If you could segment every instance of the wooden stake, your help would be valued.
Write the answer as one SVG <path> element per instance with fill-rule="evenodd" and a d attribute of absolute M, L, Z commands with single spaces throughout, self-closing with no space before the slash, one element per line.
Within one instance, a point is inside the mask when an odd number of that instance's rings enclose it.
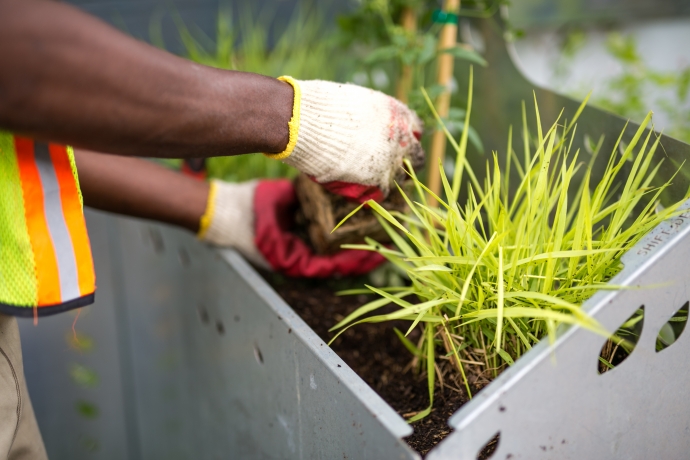
<path fill-rule="evenodd" d="M 403 65 L 401 75 L 396 88 L 396 98 L 404 103 L 408 104 L 408 99 L 409 93 L 412 88 L 413 74 L 413 68 L 409 65 Z M 417 33 L 417 12 L 413 8 L 405 7 L 402 12 L 401 19 L 401 24 L 403 28 L 411 34 Z"/>
<path fill-rule="evenodd" d="M 447 117 L 449 112 L 451 95 L 450 90 L 450 84 L 453 77 L 454 63 L 454 55 L 447 53 L 439 55 L 438 62 L 438 70 L 437 83 L 444 86 L 446 89 L 438 98 L 435 104 L 436 109 L 440 117 Z M 428 185 L 431 191 L 441 197 L 441 188 L 439 166 L 439 162 L 443 160 L 447 141 L 445 135 L 442 130 L 438 129 L 433 134 L 429 161 L 428 164 L 429 171 L 428 180 Z M 441 31 L 438 45 L 440 50 L 451 48 L 457 45 L 457 24 L 453 23 L 445 23 Z M 450 13 L 457 14 L 460 6 L 460 0 L 445 0 L 444 7 L 444 11 Z M 438 203 L 432 199 L 430 204 L 438 207 Z"/>

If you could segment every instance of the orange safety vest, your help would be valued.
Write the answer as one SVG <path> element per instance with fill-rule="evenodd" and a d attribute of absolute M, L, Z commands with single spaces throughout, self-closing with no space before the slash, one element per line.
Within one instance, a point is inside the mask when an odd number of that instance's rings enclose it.
<path fill-rule="evenodd" d="M 0 131 L 0 313 L 18 316 L 45 316 L 90 304 L 94 302 L 95 276 L 90 245 L 83 213 L 83 205 L 72 148 L 33 140 Z"/>

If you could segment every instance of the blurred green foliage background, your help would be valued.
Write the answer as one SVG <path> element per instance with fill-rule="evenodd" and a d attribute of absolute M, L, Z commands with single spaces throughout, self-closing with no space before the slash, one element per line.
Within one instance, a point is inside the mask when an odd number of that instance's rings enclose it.
<path fill-rule="evenodd" d="M 595 92 L 591 100 L 591 104 L 638 122 L 645 117 L 651 105 L 662 111 L 670 123 L 665 128 L 664 133 L 690 144 L 690 64 L 675 70 L 658 70 L 650 66 L 639 51 L 639 44 L 634 36 L 614 30 L 608 33 L 605 44 L 607 53 L 620 66 L 620 71 L 615 75 L 603 81 L 603 91 Z M 556 79 L 563 81 L 572 70 L 578 55 L 582 52 L 587 39 L 587 31 L 575 28 L 564 37 L 560 58 L 554 63 Z M 592 88 L 583 88 L 569 92 L 573 97 L 583 98 Z"/>
<path fill-rule="evenodd" d="M 482 57 L 466 42 L 452 49 L 438 51 L 437 40 L 441 25 L 433 21 L 434 12 L 442 4 L 441 0 L 361 0 L 351 2 L 352 8 L 333 19 L 331 1 L 303 1 L 292 12 L 288 19 L 274 7 L 234 9 L 221 5 L 217 15 L 216 37 L 212 40 L 193 24 L 187 23 L 174 11 L 170 13 L 176 25 L 179 42 L 183 45 L 183 55 L 199 63 L 225 69 L 253 72 L 271 76 L 290 75 L 298 79 L 321 79 L 355 83 L 395 95 L 403 65 L 413 68 L 413 79 L 407 103 L 420 114 L 428 129 L 436 124 L 419 90 L 424 86 L 433 101 L 445 88 L 435 84 L 436 60 L 440 53 L 452 53 L 456 58 L 478 65 L 486 65 Z M 611 32 L 606 43 L 608 53 L 619 63 L 622 70 L 618 75 L 604 82 L 606 90 L 595 94 L 590 103 L 627 118 L 640 121 L 650 107 L 644 94 L 660 94 L 654 105 L 664 111 L 673 122 L 664 130 L 667 134 L 690 143 L 690 66 L 679 72 L 658 71 L 650 67 L 640 55 L 636 41 L 632 36 Z M 206 163 L 209 177 L 233 181 L 242 181 L 257 178 L 293 177 L 297 171 L 279 162 L 255 154 L 232 157 L 210 158 Z M 574 29 L 564 38 L 560 58 L 555 61 L 555 77 L 568 75 L 586 39 L 586 30 Z M 463 2 L 460 17 L 485 17 L 495 13 L 505 0 L 468 0 Z M 450 114 L 444 121 L 456 138 L 463 129 L 465 96 L 454 87 Z M 419 23 L 416 31 L 406 30 L 398 24 L 404 8 L 414 8 Z M 152 20 L 150 30 L 151 41 L 162 48 L 171 49 L 173 44 L 164 42 L 160 21 Z M 471 127 L 468 137 L 479 152 L 483 152 L 482 140 Z M 519 40 L 522 35 L 518 29 L 505 31 L 506 38 Z M 581 100 L 592 88 L 583 88 L 569 93 Z M 174 167 L 179 167 L 180 160 L 165 160 Z"/>

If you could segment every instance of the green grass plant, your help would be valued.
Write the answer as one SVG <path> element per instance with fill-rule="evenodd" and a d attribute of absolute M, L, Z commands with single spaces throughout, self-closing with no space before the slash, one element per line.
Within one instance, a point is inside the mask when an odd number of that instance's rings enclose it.
<path fill-rule="evenodd" d="M 464 129 L 458 141 L 445 132 L 456 153 L 456 167 L 450 179 L 440 167 L 445 196 L 435 196 L 407 165 L 415 196 L 399 187 L 409 206 L 408 213 L 390 212 L 374 201 L 366 203 L 376 215 L 394 243 L 389 248 L 369 239 L 366 244 L 349 247 L 379 252 L 410 279 L 408 287 L 372 287 L 342 293 L 375 294 L 378 298 L 364 305 L 333 327 L 340 333 L 356 324 L 402 320 L 410 322 L 408 330 L 397 333 L 427 375 L 430 405 L 409 420 L 416 421 L 431 411 L 436 375 L 443 376 L 440 367 L 453 367 L 456 384 L 463 385 L 468 395 L 504 370 L 545 336 L 553 343 L 560 325 L 576 325 L 607 337 L 611 335 L 580 307 L 596 290 L 616 288 L 606 284 L 621 268 L 620 257 L 656 225 L 678 212 L 677 206 L 658 207 L 658 198 L 671 181 L 653 185 L 661 163 L 655 155 L 660 145 L 652 130 L 644 131 L 652 119 L 649 113 L 632 139 L 625 145 L 621 134 L 606 163 L 602 178 L 596 184 L 590 171 L 598 151 L 586 163 L 572 147 L 578 117 L 587 102 L 586 98 L 571 121 L 560 118 L 544 131 L 535 98 L 536 136 L 527 131 L 527 112 L 523 103 L 522 154 L 520 159 L 512 147 L 512 127 L 506 149 L 506 165 L 501 167 L 496 151 L 486 164 L 486 177 L 481 181 L 466 157 L 469 129 Z M 472 103 L 472 78 L 471 74 L 465 123 L 469 125 Z M 463 187 L 469 196 L 463 204 L 457 202 Z M 393 306 L 394 312 L 374 314 L 383 306 Z M 519 181 L 511 185 L 512 170 L 516 170 Z M 409 340 L 416 328 L 418 340 Z M 438 202 L 438 207 L 429 206 L 432 199 Z M 430 109 L 437 116 L 428 96 Z"/>

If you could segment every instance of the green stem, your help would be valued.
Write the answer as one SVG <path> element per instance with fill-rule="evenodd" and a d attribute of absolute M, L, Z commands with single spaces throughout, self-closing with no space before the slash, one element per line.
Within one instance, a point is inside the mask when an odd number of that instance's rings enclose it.
<path fill-rule="evenodd" d="M 452 339 L 448 331 L 445 323 L 443 323 L 443 328 L 447 338 L 451 345 L 453 353 L 457 361 L 466 389 L 469 398 L 471 399 L 472 395 L 466 375 L 461 361 L 460 360 L 459 355 Z"/>

